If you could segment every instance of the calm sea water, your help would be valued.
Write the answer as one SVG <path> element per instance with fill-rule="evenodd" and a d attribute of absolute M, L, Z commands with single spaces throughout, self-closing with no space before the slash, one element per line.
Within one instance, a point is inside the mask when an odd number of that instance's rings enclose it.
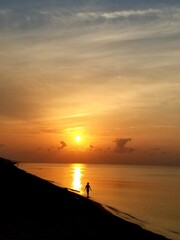
<path fill-rule="evenodd" d="M 142 226 L 142 227 L 161 234 L 173 240 L 180 240 L 180 167 L 148 166 L 122 165 L 84 164 L 72 164 L 42 163 L 22 163 L 17 166 L 28 172 L 50 181 L 59 186 L 66 187 L 75 191 L 84 196 L 86 196 L 85 189 L 86 182 L 90 182 L 92 190 L 90 194 L 91 199 L 99 202 L 115 214 L 129 221 L 134 222 Z"/>

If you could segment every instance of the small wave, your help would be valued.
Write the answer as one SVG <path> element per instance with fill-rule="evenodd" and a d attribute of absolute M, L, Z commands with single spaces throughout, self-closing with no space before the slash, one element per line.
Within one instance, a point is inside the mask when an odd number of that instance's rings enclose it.
<path fill-rule="evenodd" d="M 108 208 L 106 209 L 112 212 L 112 213 L 119 217 L 121 217 L 132 222 L 133 221 L 134 223 L 134 221 L 140 225 L 145 224 L 146 222 L 133 216 L 133 215 L 123 212 L 111 206 L 107 205 L 105 205 L 105 208 Z"/>
<path fill-rule="evenodd" d="M 180 238 L 180 232 L 172 230 L 168 230 L 169 232 L 173 234 L 173 240 L 179 240 Z"/>
<path fill-rule="evenodd" d="M 178 235 L 180 235 L 180 232 L 175 231 L 171 230 L 169 230 L 169 231 Z"/>

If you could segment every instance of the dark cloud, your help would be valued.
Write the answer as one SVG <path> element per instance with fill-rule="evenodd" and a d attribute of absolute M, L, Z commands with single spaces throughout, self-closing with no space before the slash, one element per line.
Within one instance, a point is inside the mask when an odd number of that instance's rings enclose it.
<path fill-rule="evenodd" d="M 154 151 L 159 151 L 161 149 L 157 147 L 150 149 Z"/>
<path fill-rule="evenodd" d="M 42 149 L 42 147 L 39 147 L 35 150 L 41 151 Z"/>
<path fill-rule="evenodd" d="M 162 155 L 166 156 L 172 153 L 169 151 L 164 151 L 159 148 L 155 148 L 150 150 L 154 150 L 148 153 L 150 156 L 157 156 L 161 155 L 162 157 Z"/>
<path fill-rule="evenodd" d="M 95 151 L 94 145 L 90 144 L 88 148 L 87 147 L 87 151 L 92 151 L 90 152 Z"/>
<path fill-rule="evenodd" d="M 0 144 L 0 148 L 1 148 L 5 147 L 5 144 Z"/>
<path fill-rule="evenodd" d="M 60 141 L 61 146 L 57 149 L 64 149 L 62 148 L 67 147 L 67 145 L 64 141 Z"/>
<path fill-rule="evenodd" d="M 165 151 L 164 152 L 163 150 L 160 154 L 165 155 L 170 153 Z"/>
<path fill-rule="evenodd" d="M 114 149 L 114 152 L 119 153 L 130 153 L 134 151 L 134 150 L 135 149 L 124 146 L 130 141 L 131 141 L 131 138 L 118 138 L 115 140 L 113 141 L 117 144 L 116 145 Z"/>

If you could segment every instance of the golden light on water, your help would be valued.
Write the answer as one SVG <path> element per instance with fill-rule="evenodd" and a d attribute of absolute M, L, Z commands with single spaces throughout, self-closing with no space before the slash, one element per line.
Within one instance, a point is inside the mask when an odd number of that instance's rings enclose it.
<path fill-rule="evenodd" d="M 81 185 L 82 172 L 82 168 L 80 164 L 76 165 L 75 165 L 73 169 L 73 189 L 80 191 L 81 189 L 82 183 Z"/>

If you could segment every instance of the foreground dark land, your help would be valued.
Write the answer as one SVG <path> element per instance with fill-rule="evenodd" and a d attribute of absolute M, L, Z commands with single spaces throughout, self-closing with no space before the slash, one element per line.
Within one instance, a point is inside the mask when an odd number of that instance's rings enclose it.
<path fill-rule="evenodd" d="M 113 215 L 107 211 L 99 204 L 66 189 L 58 187 L 49 182 L 18 169 L 11 161 L 0 158 L 0 208 L 0 240 L 44 240 L 67 239 L 102 239 L 143 240 L 165 240 L 166 238 L 154 233 L 147 231 L 136 225 L 123 220 Z"/>

